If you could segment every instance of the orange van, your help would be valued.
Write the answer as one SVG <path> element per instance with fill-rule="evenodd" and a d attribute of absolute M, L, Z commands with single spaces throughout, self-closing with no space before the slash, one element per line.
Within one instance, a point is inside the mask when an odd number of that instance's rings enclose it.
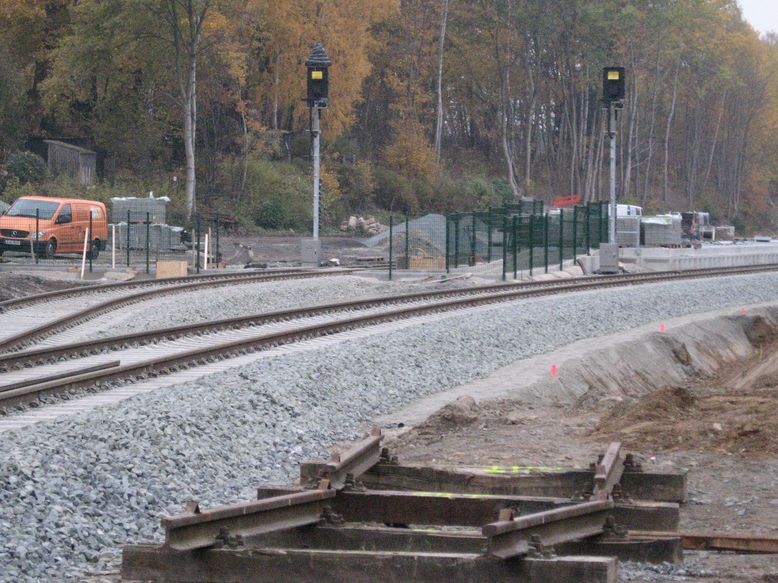
<path fill-rule="evenodd" d="M 85 234 L 89 226 L 90 211 L 92 216 L 92 259 L 96 258 L 100 250 L 105 250 L 108 232 L 105 204 L 95 201 L 37 196 L 26 196 L 18 199 L 0 217 L 0 256 L 5 251 L 29 252 L 32 246 L 37 254 L 50 258 L 59 253 L 81 253 L 83 249 Z M 36 234 L 36 211 L 37 215 L 37 237 Z"/>

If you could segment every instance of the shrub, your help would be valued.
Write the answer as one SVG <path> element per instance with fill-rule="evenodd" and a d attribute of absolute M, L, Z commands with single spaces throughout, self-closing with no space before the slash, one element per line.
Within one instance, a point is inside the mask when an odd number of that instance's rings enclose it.
<path fill-rule="evenodd" d="M 6 169 L 11 176 L 18 178 L 19 182 L 24 184 L 40 182 L 48 177 L 48 169 L 44 160 L 39 156 L 31 152 L 23 151 L 16 151 L 9 154 L 6 164 Z"/>

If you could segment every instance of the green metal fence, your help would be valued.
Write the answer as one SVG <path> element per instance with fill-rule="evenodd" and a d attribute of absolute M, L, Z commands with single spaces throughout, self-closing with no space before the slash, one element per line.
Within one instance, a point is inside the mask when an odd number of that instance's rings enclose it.
<path fill-rule="evenodd" d="M 389 229 L 378 237 L 388 256 L 390 279 L 396 270 L 413 269 L 456 271 L 464 268 L 468 271 L 490 271 L 502 279 L 515 278 L 527 271 L 531 276 L 538 270 L 561 269 L 566 260 L 574 259 L 599 247 L 600 242 L 607 241 L 607 203 L 595 202 L 584 205 L 545 211 L 542 201 L 525 201 L 519 204 L 465 213 L 454 213 L 447 215 L 428 215 L 421 217 L 391 216 Z"/>

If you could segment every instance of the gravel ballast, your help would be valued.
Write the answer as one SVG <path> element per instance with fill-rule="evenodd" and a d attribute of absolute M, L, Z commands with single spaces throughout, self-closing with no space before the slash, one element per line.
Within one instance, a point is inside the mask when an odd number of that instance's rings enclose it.
<path fill-rule="evenodd" d="M 321 455 L 334 442 L 356 438 L 366 422 L 418 398 L 482 377 L 507 363 L 551 350 L 583 338 L 604 335 L 662 319 L 778 299 L 778 273 L 641 286 L 531 300 L 470 314 L 454 314 L 435 322 L 312 350 L 270 358 L 167 390 L 129 399 L 120 405 L 4 434 L 0 459 L 0 581 L 78 580 L 79 576 L 115 559 L 121 543 L 160 539 L 159 514 L 180 511 L 183 502 L 194 497 L 206 506 L 251 498 L 259 483 L 285 483 L 294 479 L 299 461 Z"/>
<path fill-rule="evenodd" d="M 360 298 L 404 293 L 424 289 L 440 289 L 439 284 L 423 283 L 404 283 L 374 280 L 364 277 L 343 275 L 330 277 L 247 284 L 236 284 L 232 286 L 200 290 L 176 296 L 164 296 L 122 310 L 109 319 L 82 324 L 77 334 L 86 338 L 111 336 L 200 322 L 216 319 L 238 317 L 304 306 L 352 300 Z"/>

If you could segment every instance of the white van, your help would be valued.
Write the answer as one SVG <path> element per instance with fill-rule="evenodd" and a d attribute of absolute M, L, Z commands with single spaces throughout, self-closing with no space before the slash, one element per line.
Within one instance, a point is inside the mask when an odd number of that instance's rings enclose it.
<path fill-rule="evenodd" d="M 617 217 L 642 217 L 643 213 L 642 207 L 634 205 L 624 204 L 617 204 Z M 611 207 L 612 206 L 608 205 L 608 217 L 611 213 Z"/>

